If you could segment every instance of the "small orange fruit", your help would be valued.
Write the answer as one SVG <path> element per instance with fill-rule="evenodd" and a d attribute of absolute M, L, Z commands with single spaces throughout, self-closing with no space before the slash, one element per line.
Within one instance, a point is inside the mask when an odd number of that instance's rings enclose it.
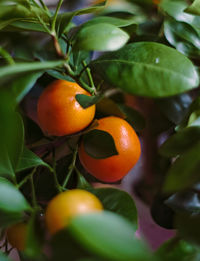
<path fill-rule="evenodd" d="M 45 219 L 48 230 L 50 234 L 54 234 L 58 231 L 66 227 L 71 219 L 76 216 L 84 214 L 89 213 L 100 211 L 104 210 L 103 209 L 102 203 L 100 201 L 96 196 L 89 192 L 84 190 L 78 189 L 72 189 L 74 190 L 69 190 L 61 193 L 54 197 L 49 203 L 46 210 Z"/>
<path fill-rule="evenodd" d="M 25 223 L 18 223 L 12 226 L 7 229 L 7 237 L 8 241 L 13 247 L 18 249 L 19 251 L 23 251 L 25 249 L 25 245 L 27 234 L 27 224 Z"/>
<path fill-rule="evenodd" d="M 113 137 L 118 154 L 104 159 L 96 159 L 87 154 L 86 150 L 85 152 L 83 141 L 79 148 L 79 157 L 82 164 L 87 171 L 92 175 L 98 179 L 105 182 L 114 182 L 119 180 L 123 178 L 131 169 L 135 165 L 139 159 L 141 152 L 141 147 L 139 139 L 133 128 L 124 120 L 118 117 L 111 116 L 103 118 L 98 121 L 99 125 L 95 128 L 107 132 Z"/>
<path fill-rule="evenodd" d="M 38 115 L 39 123 L 44 132 L 45 132 L 49 135 L 60 136 L 69 135 L 80 131 L 85 128 L 90 124 L 94 117 L 95 113 L 95 104 L 85 109 L 79 104 L 75 97 L 78 94 L 91 95 L 76 83 L 63 80 L 56 80 L 46 88 L 39 98 L 37 109 Z"/>

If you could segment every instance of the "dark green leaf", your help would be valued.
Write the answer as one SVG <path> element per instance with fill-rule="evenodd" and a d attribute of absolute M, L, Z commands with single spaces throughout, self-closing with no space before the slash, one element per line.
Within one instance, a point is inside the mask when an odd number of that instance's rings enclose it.
<path fill-rule="evenodd" d="M 179 190 L 191 187 L 194 183 L 198 182 L 200 177 L 199 178 L 200 158 L 200 142 L 197 141 L 195 145 L 179 157 L 173 164 L 169 170 L 167 174 L 166 180 L 164 186 L 164 190 L 168 192 L 178 191 Z"/>
<path fill-rule="evenodd" d="M 166 200 L 165 199 L 165 204 L 175 211 L 173 212 L 181 213 L 179 212 L 183 213 L 183 212 L 194 215 L 199 214 L 200 214 L 200 200 L 198 192 L 191 189 L 182 191 L 176 193 L 171 196 Z"/>
<path fill-rule="evenodd" d="M 10 212 L 15 212 L 19 213 L 23 211 L 30 210 L 30 207 L 28 203 L 22 194 L 14 185 L 4 178 L 0 177 L 0 209 L 1 211 Z"/>
<path fill-rule="evenodd" d="M 200 225 L 200 216 L 198 215 L 189 215 L 184 213 L 180 213 L 176 215 L 176 217 L 175 224 L 178 232 L 178 236 L 179 234 L 180 238 L 185 239 L 192 243 L 195 248 L 196 243 L 197 244 L 200 245 L 200 231 L 197 229 Z M 199 260 L 194 258 L 195 261 L 197 261 Z M 188 261 L 192 260 L 190 259 L 188 259 Z M 193 252 L 195 255 L 194 249 Z M 199 250 L 199 246 L 198 248 L 198 252 Z M 199 253 L 198 254 L 199 256 Z"/>
<path fill-rule="evenodd" d="M 14 21 L 11 23 L 10 24 L 10 28 L 15 28 L 19 31 L 31 31 L 42 32 L 46 32 L 46 29 L 42 26 L 44 25 L 39 24 L 38 21 L 34 21 L 35 20 L 31 21 Z M 11 30 L 12 32 L 12 29 Z"/>
<path fill-rule="evenodd" d="M 30 150 L 28 150 L 25 146 L 24 149 L 19 161 L 19 163 L 17 167 L 16 172 L 20 172 L 20 171 L 34 167 L 40 166 L 44 166 L 50 169 L 51 169 L 51 167 L 39 157 L 34 153 Z"/>
<path fill-rule="evenodd" d="M 128 34 L 124 31 L 117 27 L 111 24 L 103 23 L 98 23 L 96 24 L 88 25 L 84 26 L 84 24 L 78 31 L 75 36 L 73 40 L 73 50 L 100 51 L 111 51 L 116 50 L 120 48 L 126 44 L 129 38 Z"/>
<path fill-rule="evenodd" d="M 56 71 L 57 70 L 47 70 L 46 72 L 51 76 L 55 78 L 56 79 L 60 79 L 73 82 L 75 81 L 69 76 L 64 73 Z"/>
<path fill-rule="evenodd" d="M 104 1 L 98 5 L 95 5 L 87 8 L 81 9 L 71 12 L 69 12 L 58 15 L 56 23 L 57 31 L 59 37 L 68 30 L 70 24 L 74 16 L 87 14 L 96 12 L 97 11 L 98 11 L 105 7 L 106 1 Z"/>
<path fill-rule="evenodd" d="M 104 98 L 97 103 L 96 108 L 97 108 L 97 112 L 99 112 L 104 116 L 117 116 L 124 119 L 126 118 L 126 116 L 122 111 L 118 105 L 118 104 L 113 101 L 112 99 L 104 97 Z"/>
<path fill-rule="evenodd" d="M 135 229 L 133 225 L 123 218 L 113 213 L 105 211 L 101 213 L 96 213 L 88 215 L 83 215 L 72 219 L 69 225 L 68 229 L 70 233 L 76 240 L 83 247 L 92 253 L 110 260 L 120 261 L 124 260 L 129 261 L 138 260 L 150 260 L 151 256 L 147 248 L 143 245 L 142 241 L 139 240 L 134 237 Z"/>
<path fill-rule="evenodd" d="M 156 100 L 156 104 L 157 104 L 164 115 L 172 122 L 176 124 L 180 123 L 186 115 L 190 106 L 192 102 L 192 99 L 190 95 L 186 93 L 173 97 Z"/>
<path fill-rule="evenodd" d="M 182 154 L 195 145 L 200 138 L 200 127 L 189 127 L 182 130 L 181 130 L 172 136 L 161 146 L 159 151 L 161 155 L 168 157 L 174 157 L 178 155 Z"/>
<path fill-rule="evenodd" d="M 95 129 L 87 133 L 83 136 L 83 140 L 84 148 L 86 152 L 89 155 L 94 158 L 101 159 L 113 156 L 118 154 L 113 137 L 108 133 L 104 131 Z"/>
<path fill-rule="evenodd" d="M 80 105 L 84 108 L 87 108 L 95 104 L 104 97 L 102 95 L 92 96 L 85 95 L 81 94 L 78 94 L 74 97 L 76 97 L 76 99 Z"/>
<path fill-rule="evenodd" d="M 15 80 L 11 87 L 11 92 L 12 90 L 13 95 L 15 98 L 17 103 L 20 103 L 21 101 L 24 97 L 31 89 L 35 84 L 39 77 L 40 78 L 42 74 L 41 72 L 37 72 L 39 73 L 34 73 L 26 75 Z"/>
<path fill-rule="evenodd" d="M 181 240 L 176 239 L 178 238 L 174 238 L 166 242 L 157 250 L 156 254 L 158 257 L 159 258 L 164 261 L 176 261 L 180 260 L 189 261 L 197 261 L 199 260 L 198 255 L 199 257 L 199 248 L 194 245 L 188 242 Z"/>
<path fill-rule="evenodd" d="M 14 224 L 18 223 L 22 221 L 24 217 L 22 212 L 9 212 L 1 211 L 0 209 L 0 224 L 1 228 L 6 228 Z"/>
<path fill-rule="evenodd" d="M 112 188 L 98 188 L 100 189 L 95 189 L 89 190 L 98 197 L 102 203 L 105 210 L 108 210 L 116 213 L 121 215 L 126 218 L 136 226 L 137 226 L 137 210 L 134 202 L 131 196 L 126 192 L 118 189 Z"/>
<path fill-rule="evenodd" d="M 136 131 L 140 131 L 140 130 L 144 129 L 145 125 L 145 120 L 143 116 L 137 111 L 132 108 L 127 106 L 123 104 L 118 104 L 119 107 L 126 116 L 126 119 L 132 126 Z"/>
<path fill-rule="evenodd" d="M 38 219 L 36 212 L 34 212 L 29 221 L 27 231 L 27 239 L 26 241 L 24 254 L 28 257 L 39 261 L 40 260 L 39 257 L 41 256 L 42 244 L 42 243 L 41 224 Z"/>
<path fill-rule="evenodd" d="M 21 154 L 23 149 L 24 139 L 24 129 L 23 122 L 19 114 L 13 110 L 14 103 L 14 99 L 10 95 L 10 93 L 5 92 L 1 91 L 0 95 L 1 99 L 0 106 L 0 116 L 1 120 L 0 135 L 1 150 L 0 151 L 0 175 L 6 177 L 13 179 L 15 174 L 15 170 L 19 160 Z"/>
<path fill-rule="evenodd" d="M 194 0 L 194 1 L 185 11 L 192 14 L 199 15 L 200 15 L 200 0 Z"/>
<path fill-rule="evenodd" d="M 191 61 L 185 56 L 173 49 L 162 44 L 150 42 L 140 42 L 136 43 L 130 44 L 118 51 L 106 54 L 91 63 L 90 66 L 107 82 L 132 94 L 151 97 L 167 97 L 185 92 L 198 86 L 199 82 L 199 78 L 196 70 Z"/>

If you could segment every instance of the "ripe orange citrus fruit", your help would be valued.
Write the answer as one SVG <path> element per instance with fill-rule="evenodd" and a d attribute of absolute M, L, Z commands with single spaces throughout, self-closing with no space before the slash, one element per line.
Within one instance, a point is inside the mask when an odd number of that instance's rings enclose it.
<path fill-rule="evenodd" d="M 85 152 L 83 141 L 79 148 L 79 157 L 82 164 L 87 171 L 92 175 L 98 179 L 105 182 L 114 182 L 119 180 L 123 178 L 131 169 L 137 162 L 140 156 L 141 152 L 141 147 L 139 139 L 133 128 L 124 120 L 118 117 L 111 116 L 103 118 L 98 121 L 99 125 L 95 128 L 107 132 L 113 137 L 118 154 L 104 159 L 96 159 L 87 154 L 86 150 Z"/>
<path fill-rule="evenodd" d="M 46 210 L 45 219 L 48 230 L 50 234 L 54 234 L 58 231 L 66 227 L 68 224 L 71 218 L 75 217 L 75 216 L 93 212 L 102 211 L 103 209 L 102 203 L 100 201 L 96 196 L 89 192 L 84 190 L 78 189 L 72 189 L 74 190 L 69 190 L 61 193 L 59 194 L 50 201 L 48 205 Z"/>
<path fill-rule="evenodd" d="M 12 226 L 7 229 L 7 237 L 8 241 L 13 247 L 19 249 L 17 250 L 23 251 L 25 249 L 25 245 L 27 234 L 27 224 L 25 223 L 19 223 Z"/>
<path fill-rule="evenodd" d="M 75 97 L 78 94 L 91 95 L 76 83 L 63 80 L 56 80 L 46 88 L 39 98 L 37 109 L 38 115 L 39 123 L 44 132 L 45 132 L 49 135 L 60 136 L 69 135 L 80 131 L 85 128 L 90 124 L 94 117 L 95 113 L 95 105 L 89 107 L 85 109 L 79 104 Z"/>

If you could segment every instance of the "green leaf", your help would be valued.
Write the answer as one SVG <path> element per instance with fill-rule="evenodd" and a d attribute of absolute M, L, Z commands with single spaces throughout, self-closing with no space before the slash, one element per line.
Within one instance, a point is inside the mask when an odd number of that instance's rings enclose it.
<path fill-rule="evenodd" d="M 16 172 L 20 172 L 20 171 L 34 167 L 40 166 L 44 166 L 50 169 L 51 169 L 51 167 L 39 157 L 34 153 L 30 150 L 25 147 L 19 161 L 19 163 L 17 167 Z"/>
<path fill-rule="evenodd" d="M 126 118 L 126 116 L 122 111 L 117 103 L 115 103 L 112 99 L 104 97 L 103 99 L 98 102 L 96 106 L 97 110 L 97 112 L 99 112 L 104 116 L 111 116 L 109 115 L 117 116 L 124 119 Z"/>
<path fill-rule="evenodd" d="M 12 260 L 1 251 L 0 252 L 0 260 L 3 261 L 10 261 Z"/>
<path fill-rule="evenodd" d="M 2 67 L 0 69 L 1 85 L 4 80 L 7 80 L 13 77 L 14 76 L 18 76 L 25 73 L 30 72 L 43 71 L 48 69 L 52 69 L 63 65 L 64 63 L 64 61 L 49 61 L 47 62 L 41 62 L 17 63 L 13 65 L 10 65 Z"/>
<path fill-rule="evenodd" d="M 31 207 L 30 206 L 20 191 L 10 182 L 4 178 L 0 177 L 0 211 L 8 212 L 21 213 L 19 212 L 30 210 Z"/>
<path fill-rule="evenodd" d="M 188 112 L 189 106 L 190 106 L 192 102 L 192 98 L 189 93 L 185 93 L 180 95 L 168 98 L 160 99 L 156 100 L 156 105 L 158 105 L 160 110 L 170 121 L 177 125 L 178 124 L 182 121 Z"/>
<path fill-rule="evenodd" d="M 42 32 L 46 32 L 46 30 L 43 25 L 39 24 L 37 20 L 32 20 L 34 21 L 14 21 L 11 23 L 10 24 L 10 28 L 14 28 L 13 29 L 15 28 L 21 31 L 31 31 Z M 10 30 L 13 31 L 12 29 Z"/>
<path fill-rule="evenodd" d="M 132 108 L 123 104 L 118 104 L 118 105 L 121 110 L 125 115 L 127 117 L 125 117 L 127 121 L 136 131 L 139 131 L 145 128 L 145 120 L 143 116 L 136 110 L 135 110 Z"/>
<path fill-rule="evenodd" d="M 0 135 L 1 150 L 0 151 L 0 175 L 8 178 L 13 179 L 15 175 L 15 170 L 18 163 L 23 149 L 24 139 L 24 128 L 22 119 L 20 115 L 13 110 L 14 100 L 10 93 L 2 91 L 0 93 L 1 100 L 0 105 L 0 116 L 1 120 Z"/>
<path fill-rule="evenodd" d="M 84 26 L 84 24 L 78 31 L 73 39 L 73 50 L 99 51 L 111 51 L 116 50 L 120 48 L 126 44 L 129 38 L 128 34 L 119 28 L 113 25 L 105 23 L 98 23 L 96 24 L 88 25 Z"/>
<path fill-rule="evenodd" d="M 185 153 L 187 150 L 192 148 L 200 138 L 200 127 L 196 127 L 198 126 L 194 127 L 189 127 L 182 130 L 181 130 L 167 139 L 165 143 L 163 144 L 162 145 L 159 150 L 160 154 L 167 157 L 174 157 L 181 154 Z"/>
<path fill-rule="evenodd" d="M 169 43 L 175 47 L 179 51 L 186 55 L 190 55 L 190 56 L 194 57 L 199 54 L 200 54 L 200 42 L 199 37 L 200 35 L 198 31 L 196 30 L 190 25 L 184 22 L 178 22 L 174 20 L 170 19 L 169 19 L 164 22 L 164 32 L 165 36 Z"/>
<path fill-rule="evenodd" d="M 135 229 L 133 225 L 123 218 L 113 213 L 105 211 L 101 213 L 95 213 L 88 215 L 83 215 L 72 219 L 70 223 L 68 228 L 69 232 L 76 240 L 83 247 L 92 253 L 109 260 L 121 261 L 146 260 L 150 260 L 151 255 L 148 250 L 142 242 L 134 237 Z"/>
<path fill-rule="evenodd" d="M 111 24 L 113 25 L 122 28 L 120 27 L 125 27 L 135 24 L 135 27 L 137 27 L 137 25 L 134 19 L 122 19 L 117 17 L 105 16 L 98 16 L 100 17 L 96 17 L 90 20 L 83 25 L 85 25 L 101 23 Z"/>
<path fill-rule="evenodd" d="M 184 11 L 195 15 L 200 15 L 200 0 L 194 0 L 194 2 Z"/>
<path fill-rule="evenodd" d="M 199 251 L 198 247 L 188 242 L 183 240 L 178 240 L 177 237 L 166 242 L 157 250 L 156 254 L 160 260 L 167 261 L 175 261 L 179 260 L 190 261 L 198 261 Z"/>
<path fill-rule="evenodd" d="M 164 191 L 168 192 L 179 191 L 179 190 L 191 187 L 194 184 L 199 181 L 199 177 L 200 157 L 200 142 L 196 140 L 196 144 L 191 148 L 181 155 L 173 164 L 169 170 L 167 174 L 164 186 Z"/>
<path fill-rule="evenodd" d="M 24 217 L 23 213 L 21 212 L 9 212 L 1 211 L 0 209 L 0 227 L 2 228 L 6 228 L 12 225 L 23 221 Z"/>
<path fill-rule="evenodd" d="M 27 237 L 26 241 L 24 254 L 28 257 L 36 260 L 40 260 L 39 257 L 41 256 L 42 244 L 42 237 L 41 228 L 41 224 L 38 219 L 36 211 L 35 213 L 34 211 L 28 223 L 27 233 Z"/>
<path fill-rule="evenodd" d="M 83 108 L 87 108 L 95 104 L 104 97 L 102 95 L 90 96 L 81 94 L 77 94 L 75 97 L 78 102 Z"/>
<path fill-rule="evenodd" d="M 83 140 L 84 148 L 87 154 L 94 158 L 98 159 L 102 159 L 116 155 L 118 155 L 117 149 L 116 149 L 114 140 L 112 136 L 107 132 L 100 130 L 94 129 L 87 133 L 83 136 Z"/>
<path fill-rule="evenodd" d="M 94 13 L 97 11 L 99 11 L 103 8 L 105 7 L 106 1 L 104 1 L 98 5 L 96 5 L 86 8 L 77 10 L 72 12 L 68 12 L 58 15 L 56 22 L 56 30 L 59 37 L 64 33 L 67 31 L 74 16 L 87 14 Z"/>
<path fill-rule="evenodd" d="M 14 82 L 11 87 L 11 92 L 12 90 L 13 95 L 15 98 L 17 103 L 20 103 L 22 100 L 35 84 L 39 77 L 40 78 L 42 74 L 42 72 L 35 72 L 37 73 L 33 73 L 20 77 L 14 81 Z"/>
<path fill-rule="evenodd" d="M 175 50 L 162 44 L 151 42 L 140 42 L 136 43 L 130 44 L 118 51 L 106 54 L 91 63 L 90 67 L 98 73 L 107 83 L 112 85 L 132 94 L 150 97 L 166 97 L 182 93 L 190 90 L 198 86 L 199 82 L 199 78 L 195 67 L 189 59 Z"/>
<path fill-rule="evenodd" d="M 105 210 L 108 210 L 116 213 L 126 218 L 131 222 L 133 223 L 136 228 L 137 226 L 137 210 L 134 202 L 131 196 L 126 192 L 118 189 L 112 188 L 100 188 L 96 189 L 92 189 L 88 191 L 90 191 L 98 197 L 102 203 Z"/>
<path fill-rule="evenodd" d="M 60 79 L 73 82 L 75 81 L 70 77 L 71 76 L 65 75 L 65 73 L 59 72 L 55 70 L 47 70 L 46 72 L 51 76 L 55 78 L 56 79 Z"/>

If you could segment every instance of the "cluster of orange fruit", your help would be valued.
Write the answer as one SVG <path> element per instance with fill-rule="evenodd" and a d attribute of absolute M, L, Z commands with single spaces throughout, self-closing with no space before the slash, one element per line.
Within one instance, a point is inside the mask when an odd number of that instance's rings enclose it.
<path fill-rule="evenodd" d="M 43 131 L 48 135 L 59 136 L 70 135 L 79 132 L 88 126 L 92 121 L 95 115 L 95 104 L 85 109 L 80 105 L 76 99 L 77 94 L 91 95 L 76 83 L 62 80 L 56 80 L 46 88 L 39 98 L 37 111 L 38 115 L 39 123 Z M 118 117 L 111 116 L 99 119 L 96 129 L 108 132 L 113 138 L 118 154 L 104 159 L 95 159 L 86 153 L 83 142 L 80 143 L 79 150 L 79 157 L 82 164 L 89 173 L 98 179 L 105 182 L 114 182 L 123 178 L 137 162 L 141 153 L 141 148 L 139 139 L 133 128 L 125 120 Z M 80 214 L 100 211 L 104 208 L 98 198 L 91 193 L 84 190 L 74 189 L 59 194 L 49 202 L 46 210 L 45 217 L 46 225 L 51 235 L 67 226 L 71 218 Z M 19 250 L 24 250 L 26 242 L 27 232 L 27 224 L 23 223 L 19 223 L 11 227 L 7 230 L 7 238 L 11 245 Z"/>

